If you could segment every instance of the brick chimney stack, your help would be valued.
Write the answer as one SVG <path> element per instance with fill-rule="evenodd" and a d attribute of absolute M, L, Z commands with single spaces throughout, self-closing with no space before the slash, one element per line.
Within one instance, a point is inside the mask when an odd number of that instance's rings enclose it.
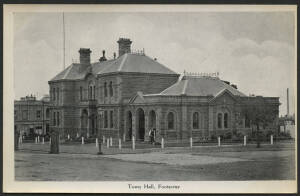
<path fill-rule="evenodd" d="M 118 38 L 120 39 L 116 42 L 119 44 L 119 57 L 127 53 L 130 53 L 131 51 L 131 45 L 132 41 L 130 39 L 126 38 Z"/>
<path fill-rule="evenodd" d="M 90 54 L 92 51 L 88 48 L 80 48 L 79 52 L 80 54 L 80 64 L 84 64 L 89 65 L 91 63 L 90 58 Z"/>

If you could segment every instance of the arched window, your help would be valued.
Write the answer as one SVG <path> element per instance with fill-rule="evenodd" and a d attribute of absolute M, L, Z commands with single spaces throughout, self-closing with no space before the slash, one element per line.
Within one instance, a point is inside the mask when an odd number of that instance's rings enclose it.
<path fill-rule="evenodd" d="M 54 102 L 56 98 L 56 90 L 57 89 L 53 88 L 53 98 Z"/>
<path fill-rule="evenodd" d="M 46 110 L 46 119 L 50 118 L 49 117 L 49 114 L 50 112 L 48 107 Z"/>
<path fill-rule="evenodd" d="M 110 97 L 114 96 L 113 95 L 113 89 L 112 80 L 109 85 Z"/>
<path fill-rule="evenodd" d="M 174 113 L 170 112 L 169 114 L 168 112 L 167 120 L 168 130 L 174 129 Z"/>
<path fill-rule="evenodd" d="M 95 97 L 96 93 L 95 89 L 96 89 L 94 84 L 93 89 L 93 99 L 95 99 L 96 95 Z"/>
<path fill-rule="evenodd" d="M 199 129 L 199 113 L 198 112 L 194 112 L 193 115 L 193 129 Z"/>
<path fill-rule="evenodd" d="M 217 121 L 218 128 L 222 128 L 222 115 L 223 114 L 219 113 L 218 112 Z"/>
<path fill-rule="evenodd" d="M 60 114 L 61 113 L 57 112 L 57 126 L 61 125 L 60 124 Z"/>
<path fill-rule="evenodd" d="M 248 115 L 245 115 L 245 126 L 246 128 L 250 128 L 250 120 Z"/>
<path fill-rule="evenodd" d="M 80 85 L 80 100 L 83 100 L 83 89 Z"/>
<path fill-rule="evenodd" d="M 57 101 L 59 101 L 59 88 L 57 88 Z"/>
<path fill-rule="evenodd" d="M 108 128 L 108 112 L 106 111 L 104 111 L 104 128 Z"/>
<path fill-rule="evenodd" d="M 105 81 L 104 86 L 104 96 L 107 97 L 107 83 Z"/>
<path fill-rule="evenodd" d="M 228 113 L 224 113 L 224 128 L 228 128 Z"/>
<path fill-rule="evenodd" d="M 93 97 L 93 87 L 91 86 L 89 86 L 89 99 L 92 99 Z"/>
<path fill-rule="evenodd" d="M 56 112 L 53 112 L 53 124 L 55 127 L 56 123 Z"/>
<path fill-rule="evenodd" d="M 114 121 L 113 116 L 113 111 L 110 111 L 110 128 L 113 128 Z"/>

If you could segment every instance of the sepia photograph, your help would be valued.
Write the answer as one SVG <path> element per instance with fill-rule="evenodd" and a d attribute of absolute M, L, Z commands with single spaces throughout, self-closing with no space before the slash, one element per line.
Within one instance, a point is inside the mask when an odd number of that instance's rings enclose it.
<path fill-rule="evenodd" d="M 285 6 L 139 5 L 5 5 L 4 10 L 4 93 L 4 109 L 8 114 L 4 119 L 4 192 L 42 192 L 145 193 L 228 193 L 233 192 L 256 193 L 297 193 L 297 110 L 297 6 Z"/>

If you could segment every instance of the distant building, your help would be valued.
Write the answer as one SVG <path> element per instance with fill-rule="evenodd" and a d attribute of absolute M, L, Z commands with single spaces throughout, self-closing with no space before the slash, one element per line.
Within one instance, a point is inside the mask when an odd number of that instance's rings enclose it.
<path fill-rule="evenodd" d="M 36 134 L 41 135 L 49 133 L 50 127 L 50 100 L 49 96 L 45 96 L 40 100 L 36 100 L 36 97 L 32 96 L 29 96 L 23 97 L 19 100 L 15 100 L 14 103 L 14 122 L 15 130 L 19 132 L 21 135 L 25 135 L 28 136 Z"/>
<path fill-rule="evenodd" d="M 134 135 L 136 140 L 144 141 L 149 139 L 148 133 L 149 129 L 156 128 L 158 137 L 163 137 L 167 140 L 183 140 L 191 137 L 203 139 L 228 133 L 235 134 L 239 132 L 243 134 L 249 134 L 251 130 L 249 119 L 241 114 L 241 108 L 254 100 L 261 99 L 265 100 L 267 107 L 272 107 L 274 112 L 271 114 L 278 119 L 279 111 L 279 97 L 250 97 L 237 90 L 237 86 L 219 79 L 216 75 L 202 74 L 185 74 L 181 79 L 179 74 L 159 63 L 156 58 L 150 58 L 142 52 L 138 53 L 131 52 L 131 40 L 120 38 L 118 42 L 119 46 L 119 56 L 107 61 L 104 51 L 98 62 L 91 63 L 90 58 L 91 49 L 80 48 L 80 63 L 73 63 L 49 81 L 51 105 L 51 129 L 64 137 L 68 134 L 73 138 L 79 135 L 87 137 L 95 137 L 98 132 L 107 137 L 122 138 L 130 141 Z M 275 122 L 268 127 L 272 130 L 278 130 Z"/>
<path fill-rule="evenodd" d="M 293 138 L 295 138 L 295 115 L 284 115 L 286 116 L 281 116 L 279 119 L 279 121 L 280 133 L 284 133 L 289 135 Z"/>

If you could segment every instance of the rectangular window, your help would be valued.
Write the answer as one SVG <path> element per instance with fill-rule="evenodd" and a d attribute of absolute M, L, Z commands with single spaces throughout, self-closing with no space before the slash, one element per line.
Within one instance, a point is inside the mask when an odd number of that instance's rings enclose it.
<path fill-rule="evenodd" d="M 225 113 L 224 116 L 224 128 L 228 128 L 228 113 Z"/>
<path fill-rule="evenodd" d="M 59 102 L 59 88 L 57 88 L 57 99 Z"/>
<path fill-rule="evenodd" d="M 80 87 L 80 99 L 82 102 L 83 98 L 83 89 L 84 88 Z"/>
<path fill-rule="evenodd" d="M 28 118 L 28 112 L 29 111 L 26 110 L 22 111 L 22 118 L 23 120 L 27 120 Z"/>
<path fill-rule="evenodd" d="M 104 111 L 104 128 L 108 128 L 108 116 L 107 111 Z"/>
<path fill-rule="evenodd" d="M 114 121 L 113 116 L 113 111 L 110 111 L 110 128 L 113 128 Z"/>
<path fill-rule="evenodd" d="M 222 115 L 220 112 L 217 117 L 217 120 L 218 128 L 222 128 Z"/>
<path fill-rule="evenodd" d="M 37 111 L 36 112 L 36 118 L 39 118 L 37 119 L 41 118 L 41 111 L 39 110 Z"/>
<path fill-rule="evenodd" d="M 56 89 L 54 87 L 52 92 L 53 94 L 53 99 L 55 102 L 56 96 L 55 97 L 56 94 Z"/>
<path fill-rule="evenodd" d="M 57 126 L 61 125 L 60 124 L 60 114 L 61 113 L 57 112 Z"/>
<path fill-rule="evenodd" d="M 56 112 L 53 112 L 53 125 L 56 126 Z"/>

